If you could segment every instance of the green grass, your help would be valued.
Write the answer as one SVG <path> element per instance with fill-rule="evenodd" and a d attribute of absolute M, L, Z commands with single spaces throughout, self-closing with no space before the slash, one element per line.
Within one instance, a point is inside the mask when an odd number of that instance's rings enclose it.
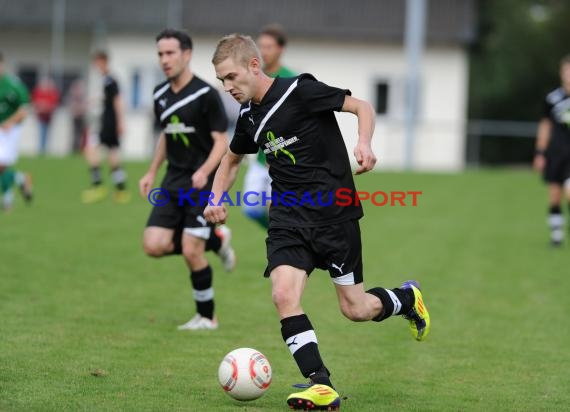
<path fill-rule="evenodd" d="M 81 206 L 78 197 L 88 178 L 82 159 L 24 159 L 20 165 L 34 172 L 37 197 L 32 208 L 19 204 L 11 214 L 0 215 L 0 410 L 5 411 L 263 411 L 284 410 L 291 383 L 299 382 L 300 374 L 280 336 L 280 326 L 270 298 L 270 283 L 261 277 L 265 266 L 265 233 L 244 218 L 236 207 L 229 216 L 240 264 L 235 274 L 224 273 L 216 257 L 212 256 L 220 330 L 214 332 L 182 333 L 175 328 L 194 314 L 187 271 L 180 257 L 153 260 L 142 253 L 141 236 L 151 206 L 140 198 L 127 205 L 102 204 Z M 315 271 L 309 282 L 303 303 L 317 331 L 322 355 L 340 392 L 349 398 L 343 402 L 343 411 L 534 411 L 569 410 L 570 400 L 570 329 L 567 316 L 570 311 L 570 251 L 567 245 L 556 251 L 548 247 L 545 223 L 546 190 L 531 172 L 494 170 L 451 174 L 374 173 L 356 178 L 360 190 L 422 190 L 417 207 L 374 207 L 367 203 L 362 224 L 366 286 L 394 286 L 411 277 L 421 280 L 434 325 L 426 343 L 413 342 L 403 319 L 391 319 L 382 324 L 349 322 L 340 314 L 331 282 L 325 272 Z M 253 346 L 268 356 L 274 371 L 273 385 L 262 399 L 242 404 L 227 397 L 217 384 L 217 367 L 225 353 L 240 346 Z M 133 191 L 147 164 L 127 164 Z"/>

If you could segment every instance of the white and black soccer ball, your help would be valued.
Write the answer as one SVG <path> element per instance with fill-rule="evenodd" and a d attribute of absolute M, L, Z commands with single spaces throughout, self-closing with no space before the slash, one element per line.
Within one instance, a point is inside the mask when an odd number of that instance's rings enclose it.
<path fill-rule="evenodd" d="M 272 371 L 271 366 L 267 358 L 260 352 L 251 348 L 239 348 L 230 352 L 225 356 L 220 365 L 218 371 L 218 380 L 223 389 L 228 395 L 237 400 L 244 401 L 248 401 L 256 399 L 262 396 L 271 384 L 272 378 Z"/>

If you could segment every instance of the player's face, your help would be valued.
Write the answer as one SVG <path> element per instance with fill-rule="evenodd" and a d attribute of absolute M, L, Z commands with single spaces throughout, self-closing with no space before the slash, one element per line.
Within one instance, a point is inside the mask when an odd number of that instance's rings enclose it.
<path fill-rule="evenodd" d="M 562 65 L 560 69 L 560 76 L 563 84 L 570 84 L 570 63 L 566 63 Z"/>
<path fill-rule="evenodd" d="M 275 38 L 271 36 L 262 34 L 258 37 L 257 42 L 258 47 L 265 65 L 270 67 L 278 63 L 280 59 L 283 49 L 277 42 Z"/>
<path fill-rule="evenodd" d="M 162 38 L 157 43 L 157 52 L 158 50 L 159 63 L 167 79 L 172 80 L 177 78 L 181 75 L 183 71 L 187 69 L 191 58 L 191 50 L 182 50 L 179 41 L 175 38 Z"/>
<path fill-rule="evenodd" d="M 107 72 L 108 65 L 106 60 L 104 58 L 98 57 L 93 60 L 93 63 L 99 73 L 104 74 Z"/>
<path fill-rule="evenodd" d="M 241 104 L 245 103 L 254 98 L 256 91 L 257 76 L 261 70 L 259 61 L 254 57 L 247 66 L 235 62 L 233 58 L 228 58 L 215 66 L 217 79 L 221 80 L 225 91 L 230 93 L 234 99 Z"/>

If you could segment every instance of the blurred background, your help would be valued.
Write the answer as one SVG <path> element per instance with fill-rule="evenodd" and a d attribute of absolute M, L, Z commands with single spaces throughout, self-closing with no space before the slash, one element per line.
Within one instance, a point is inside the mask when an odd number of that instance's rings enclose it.
<path fill-rule="evenodd" d="M 283 63 L 297 72 L 310 72 L 324 82 L 351 90 L 355 96 L 368 100 L 374 105 L 377 115 L 375 150 L 380 156 L 379 168 L 455 171 L 471 166 L 506 165 L 530 165 L 534 148 L 534 138 L 544 95 L 559 84 L 558 65 L 561 56 L 568 52 L 567 41 L 570 36 L 570 2 L 558 0 L 432 0 L 424 2 L 397 0 L 355 0 L 351 2 L 336 0 L 216 0 L 121 0 L 99 0 L 85 3 L 79 0 L 21 0 L 17 2 L 0 1 L 0 48 L 4 54 L 7 71 L 17 74 L 31 91 L 51 79 L 59 93 L 45 150 L 48 155 L 64 156 L 79 149 L 73 120 L 93 118 L 100 87 L 90 65 L 90 54 L 97 49 L 109 50 L 112 72 L 118 80 L 127 109 L 126 134 L 122 149 L 126 159 L 139 160 L 150 158 L 156 134 L 152 114 L 152 88 L 163 79 L 157 60 L 154 37 L 164 27 L 185 28 L 196 43 L 191 65 L 196 74 L 217 86 L 210 60 L 217 40 L 224 34 L 240 32 L 256 36 L 263 25 L 274 22 L 282 24 L 290 37 Z M 22 139 L 22 155 L 33 156 L 42 152 L 38 116 L 28 116 Z M 355 139 L 354 119 L 350 116 L 338 115 L 349 149 Z"/>

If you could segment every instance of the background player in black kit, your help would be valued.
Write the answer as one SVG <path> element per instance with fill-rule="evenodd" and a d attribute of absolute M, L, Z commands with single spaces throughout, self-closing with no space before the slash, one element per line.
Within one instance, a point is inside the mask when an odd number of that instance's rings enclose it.
<path fill-rule="evenodd" d="M 273 193 L 295 192 L 298 199 L 308 191 L 314 200 L 319 193 L 335 192 L 339 188 L 355 189 L 346 148 L 333 111 L 351 112 L 357 116 L 359 140 L 353 152 L 359 165 L 356 175 L 373 169 L 376 159 L 371 146 L 375 115 L 370 104 L 350 96 L 350 91 L 327 86 L 308 73 L 294 78 L 271 78 L 263 73 L 261 57 L 253 40 L 249 36 L 231 35 L 220 40 L 212 60 L 218 77 L 226 90 L 242 105 L 233 140 L 217 171 L 213 186 L 214 204 L 218 202 L 223 192 L 231 186 L 235 173 L 244 154 L 257 152 L 260 147 L 266 150 Z M 267 248 L 268 264 L 264 274 L 272 280 L 272 298 L 280 317 L 282 336 L 304 377 L 309 378 L 312 385 L 304 391 L 291 394 L 286 401 L 294 409 L 339 409 L 340 399 L 331 382 L 329 373 L 320 356 L 315 332 L 301 305 L 301 298 L 309 275 L 316 268 L 328 270 L 335 286 L 341 311 L 348 318 L 354 321 L 381 321 L 393 315 L 402 315 L 408 319 L 413 336 L 420 342 L 429 334 L 430 320 L 417 283 L 410 280 L 397 289 L 375 288 L 365 291 L 363 284 L 360 229 L 358 221 L 362 216 L 361 206 L 350 207 L 309 205 L 288 207 L 273 202 L 270 209 Z M 204 215 L 211 223 L 225 222 L 227 211 L 222 205 L 205 207 Z"/>
<path fill-rule="evenodd" d="M 107 189 L 102 185 L 101 162 L 99 150 L 101 145 L 108 149 L 108 159 L 111 169 L 111 176 L 116 189 L 113 198 L 116 203 L 127 203 L 130 199 L 130 195 L 126 190 L 126 174 L 120 163 L 120 140 L 124 132 L 124 119 L 123 106 L 118 83 L 110 73 L 108 54 L 104 51 L 98 51 L 93 56 L 93 63 L 103 78 L 103 92 L 102 109 L 97 129 L 90 130 L 85 150 L 85 155 L 90 168 L 92 187 L 82 192 L 82 203 L 91 203 L 103 200 L 107 195 Z"/>
<path fill-rule="evenodd" d="M 209 246 L 220 255 L 226 269 L 231 270 L 235 262 L 234 253 L 229 243 L 229 230 L 215 231 L 213 225 L 207 223 L 202 214 L 204 206 L 200 204 L 199 191 L 210 191 L 214 173 L 227 146 L 227 118 L 219 95 L 215 89 L 192 73 L 189 66 L 192 48 L 191 38 L 184 32 L 169 29 L 160 33 L 156 39 L 160 65 L 168 80 L 158 85 L 154 90 L 155 114 L 163 130 L 159 138 L 154 157 L 148 172 L 139 182 L 141 194 L 146 197 L 153 186 L 156 174 L 164 160 L 168 160 L 168 170 L 160 186 L 169 192 L 170 200 L 165 206 L 154 206 L 147 223 L 143 239 L 144 252 L 151 257 L 160 257 L 176 253 L 179 246 L 190 271 L 190 278 L 197 309 L 196 315 L 188 322 L 179 326 L 179 330 L 216 329 L 218 324 L 214 314 L 214 294 L 212 284 L 212 270 L 205 256 L 206 243 L 209 239 Z M 191 197 L 195 203 L 183 199 L 183 204 L 179 205 L 179 190 L 186 192 L 195 189 Z"/>
<path fill-rule="evenodd" d="M 543 172 L 544 181 L 548 184 L 549 200 L 548 222 L 551 232 L 551 242 L 552 246 L 558 246 L 562 243 L 564 236 L 564 220 L 561 205 L 563 192 L 565 188 L 568 205 L 570 211 L 570 54 L 561 60 L 560 69 L 561 87 L 554 90 L 546 96 L 543 115 L 539 124 L 534 165 L 536 170 Z"/>

